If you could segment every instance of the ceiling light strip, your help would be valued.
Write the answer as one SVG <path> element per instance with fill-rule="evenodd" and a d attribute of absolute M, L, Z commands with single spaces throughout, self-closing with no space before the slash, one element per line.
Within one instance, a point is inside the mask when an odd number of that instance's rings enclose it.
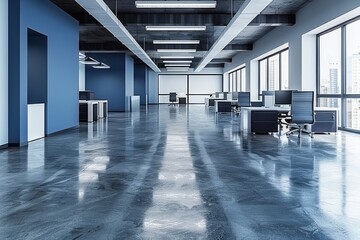
<path fill-rule="evenodd" d="M 146 30 L 149 31 L 204 31 L 206 30 L 206 26 L 146 26 Z M 76 0 L 78 1 L 80 0 Z M 81 0 L 83 1 L 85 0 Z"/>
<path fill-rule="evenodd" d="M 192 63 L 192 61 L 190 60 L 164 60 L 163 63 Z"/>
<path fill-rule="evenodd" d="M 103 0 L 74 0 L 99 22 L 103 26 L 112 34 L 124 45 L 131 51 L 140 59 L 152 69 L 156 72 L 162 72 L 157 66 L 128 31 L 123 24 L 122 24 Z"/>
<path fill-rule="evenodd" d="M 200 42 L 200 40 L 153 40 L 153 44 L 199 44 Z"/>
<path fill-rule="evenodd" d="M 165 67 L 190 67 L 191 64 L 165 64 Z"/>
<path fill-rule="evenodd" d="M 162 53 L 192 53 L 196 52 L 196 49 L 157 49 L 157 52 Z"/>
<path fill-rule="evenodd" d="M 178 56 L 160 56 L 161 59 L 194 59 L 194 56 L 180 56 L 176 55 Z"/>
<path fill-rule="evenodd" d="M 246 0 L 235 15 L 231 20 L 222 33 L 206 54 L 197 67 L 196 66 L 195 72 L 199 72 L 231 42 L 235 37 L 239 35 L 239 33 L 245 29 L 251 21 L 267 7 L 273 0 Z"/>
<path fill-rule="evenodd" d="M 216 1 L 135 1 L 135 4 L 136 8 L 216 8 Z"/>

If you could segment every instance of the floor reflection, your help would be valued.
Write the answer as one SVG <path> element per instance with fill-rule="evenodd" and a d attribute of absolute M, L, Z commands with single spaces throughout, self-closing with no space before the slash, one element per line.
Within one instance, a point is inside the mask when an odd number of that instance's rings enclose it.
<path fill-rule="evenodd" d="M 145 236 L 157 238 L 165 237 L 168 239 L 179 237 L 187 237 L 189 238 L 198 237 L 204 234 L 206 230 L 206 223 L 203 212 L 201 196 L 196 181 L 194 169 L 186 134 L 184 135 L 171 134 L 171 127 L 168 132 L 164 154 L 164 159 L 158 175 L 159 180 L 158 184 L 154 187 L 153 196 L 153 205 L 146 211 L 143 224 Z"/>

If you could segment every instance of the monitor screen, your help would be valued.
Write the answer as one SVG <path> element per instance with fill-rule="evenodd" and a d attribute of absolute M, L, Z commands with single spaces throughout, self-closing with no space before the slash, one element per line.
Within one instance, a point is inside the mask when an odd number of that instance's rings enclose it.
<path fill-rule="evenodd" d="M 275 91 L 275 104 L 280 105 L 289 105 L 291 104 L 292 96 L 292 90 L 283 90 L 279 91 Z"/>

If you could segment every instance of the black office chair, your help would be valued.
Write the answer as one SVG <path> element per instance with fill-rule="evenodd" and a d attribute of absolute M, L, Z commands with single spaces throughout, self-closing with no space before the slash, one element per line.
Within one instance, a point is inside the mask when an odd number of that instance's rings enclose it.
<path fill-rule="evenodd" d="M 288 120 L 290 128 L 294 128 L 286 133 L 287 136 L 295 132 L 299 132 L 298 136 L 300 139 L 302 131 L 313 137 L 313 133 L 310 131 L 305 129 L 305 125 L 314 123 L 314 91 L 295 91 L 292 93 L 291 110 L 291 118 Z"/>
<path fill-rule="evenodd" d="M 177 101 L 177 93 L 175 92 L 170 92 L 169 95 L 169 102 L 170 100 L 171 104 L 168 105 L 170 106 L 171 105 L 175 106 L 175 104 Z"/>

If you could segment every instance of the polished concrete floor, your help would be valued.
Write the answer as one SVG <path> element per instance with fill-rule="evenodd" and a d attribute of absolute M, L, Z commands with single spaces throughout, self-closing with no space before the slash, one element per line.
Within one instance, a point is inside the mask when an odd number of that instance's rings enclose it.
<path fill-rule="evenodd" d="M 213 110 L 200 105 L 168 107 L 163 106 L 152 106 L 137 113 L 112 113 L 107 120 L 91 124 L 81 123 L 80 128 L 30 143 L 28 147 L 0 150 L 0 239 L 201 239 L 360 239 L 360 135 L 346 132 L 328 135 L 317 135 L 312 139 L 306 136 L 299 142 L 296 136 L 262 135 L 239 135 L 238 118 L 230 114 L 214 114 Z"/>

